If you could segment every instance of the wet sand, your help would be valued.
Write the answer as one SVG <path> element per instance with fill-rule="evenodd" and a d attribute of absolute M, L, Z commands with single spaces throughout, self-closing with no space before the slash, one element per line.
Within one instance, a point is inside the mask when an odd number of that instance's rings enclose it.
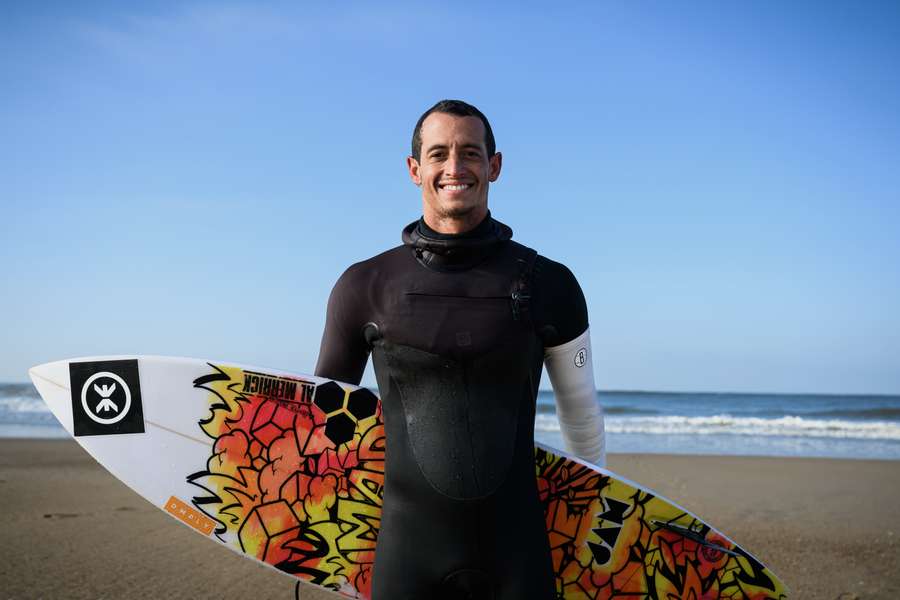
<path fill-rule="evenodd" d="M 130 598 L 295 598 L 295 583 L 289 578 L 206 540 L 149 504 L 109 474 L 72 441 L 0 440 L 0 600 L 43 598 L 99 599 Z M 640 455 L 611 455 L 609 468 L 674 500 L 705 519 L 768 564 L 791 588 L 795 598 L 843 600 L 900 597 L 900 461 Z M 340 597 L 304 586 L 299 590 L 302 600 L 332 600 Z"/>

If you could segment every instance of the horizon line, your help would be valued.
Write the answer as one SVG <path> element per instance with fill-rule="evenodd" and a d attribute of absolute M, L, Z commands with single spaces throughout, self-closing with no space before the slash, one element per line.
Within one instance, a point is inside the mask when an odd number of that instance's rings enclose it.
<path fill-rule="evenodd" d="M 900 397 L 900 392 L 890 393 L 820 392 L 784 392 L 762 391 L 704 391 L 690 390 L 686 391 L 664 390 L 634 389 L 602 389 L 598 388 L 594 391 L 599 395 L 608 394 L 636 395 L 641 394 L 671 395 L 742 396 L 792 396 L 799 397 L 814 396 L 855 397 L 872 398 L 887 397 L 896 398 Z M 34 388 L 33 382 L 27 381 L 0 381 L 0 385 L 26 385 Z M 362 385 L 358 387 L 364 387 L 378 393 L 378 387 Z M 538 392 L 553 392 L 553 388 L 539 388 Z"/>

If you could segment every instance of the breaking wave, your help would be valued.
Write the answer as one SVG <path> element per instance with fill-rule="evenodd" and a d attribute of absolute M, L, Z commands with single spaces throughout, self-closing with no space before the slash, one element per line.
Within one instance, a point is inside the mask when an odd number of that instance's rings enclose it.
<path fill-rule="evenodd" d="M 655 435 L 727 435 L 750 436 L 805 437 L 900 441 L 900 423 L 885 421 L 854 421 L 838 419 L 814 419 L 792 416 L 769 419 L 753 417 L 735 417 L 725 414 L 709 416 L 646 416 L 624 417 L 608 416 L 605 420 L 606 433 L 633 433 Z M 534 428 L 539 431 L 558 431 L 560 427 L 555 415 L 549 414 L 539 414 Z"/>

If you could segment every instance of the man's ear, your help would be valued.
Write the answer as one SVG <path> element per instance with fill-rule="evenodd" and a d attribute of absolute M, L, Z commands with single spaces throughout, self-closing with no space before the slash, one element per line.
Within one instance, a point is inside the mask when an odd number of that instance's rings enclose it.
<path fill-rule="evenodd" d="M 489 181 L 492 182 L 496 181 L 499 177 L 502 166 L 502 155 L 500 152 L 496 152 L 494 155 L 489 158 Z"/>
<path fill-rule="evenodd" d="M 406 160 L 409 174 L 412 180 L 417 186 L 421 186 L 422 182 L 419 172 L 419 162 L 412 156 L 408 156 Z"/>

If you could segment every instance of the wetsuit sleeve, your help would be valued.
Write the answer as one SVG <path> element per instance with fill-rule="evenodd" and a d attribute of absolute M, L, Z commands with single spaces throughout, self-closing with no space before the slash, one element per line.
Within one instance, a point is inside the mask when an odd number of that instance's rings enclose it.
<path fill-rule="evenodd" d="M 535 262 L 533 276 L 535 311 L 535 325 L 545 347 L 557 346 L 570 341 L 583 333 L 588 328 L 588 316 L 584 295 L 575 277 L 568 267 L 539 255 Z"/>
<path fill-rule="evenodd" d="M 535 281 L 538 298 L 537 327 L 545 347 L 544 362 L 554 391 L 561 430 L 567 449 L 576 455 L 598 466 L 605 466 L 605 440 L 603 414 L 597 396 L 593 371 L 586 304 L 583 293 L 574 276 L 566 266 L 540 256 L 536 264 Z"/>
<path fill-rule="evenodd" d="M 331 292 L 328 302 L 326 318 L 315 375 L 358 385 L 360 381 L 368 359 L 369 347 L 362 332 L 366 316 L 361 303 L 361 284 L 352 267 L 341 276 Z"/>

